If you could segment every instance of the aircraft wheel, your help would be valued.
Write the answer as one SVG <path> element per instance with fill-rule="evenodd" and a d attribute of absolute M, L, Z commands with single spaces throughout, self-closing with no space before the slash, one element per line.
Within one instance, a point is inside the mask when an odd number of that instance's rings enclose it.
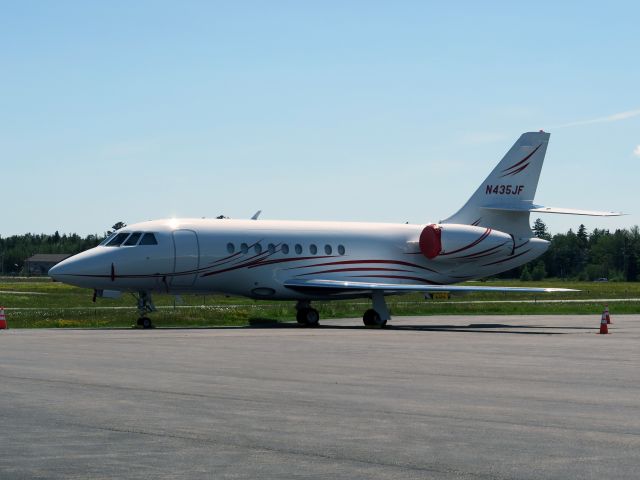
<path fill-rule="evenodd" d="M 296 317 L 298 324 L 311 327 L 315 327 L 319 325 L 319 312 L 312 308 L 306 308 L 298 310 Z"/>
<path fill-rule="evenodd" d="M 137 326 L 141 326 L 145 329 L 148 329 L 153 328 L 153 325 L 151 321 L 152 320 L 147 317 L 140 317 L 137 322 Z"/>
<path fill-rule="evenodd" d="M 383 327 L 387 324 L 387 320 L 382 320 L 378 312 L 373 309 L 369 309 L 364 313 L 363 318 L 363 322 L 365 326 L 374 326 Z"/>

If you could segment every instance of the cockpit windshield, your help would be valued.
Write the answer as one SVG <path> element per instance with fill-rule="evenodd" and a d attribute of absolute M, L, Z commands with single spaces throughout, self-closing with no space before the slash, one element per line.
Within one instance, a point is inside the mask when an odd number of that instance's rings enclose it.
<path fill-rule="evenodd" d="M 116 232 L 109 234 L 102 242 L 100 242 L 99 246 L 105 246 L 116 234 Z"/>
<path fill-rule="evenodd" d="M 130 234 L 129 232 L 125 233 L 118 233 L 108 242 L 103 246 L 110 247 L 117 247 L 121 245 Z"/>
<path fill-rule="evenodd" d="M 135 232 L 131 234 L 131 235 L 123 244 L 123 246 L 135 246 L 138 242 L 139 239 L 142 234 L 142 232 Z"/>
<path fill-rule="evenodd" d="M 122 233 L 115 232 L 100 243 L 100 246 L 111 247 L 119 247 L 123 246 L 132 247 L 138 245 L 158 245 L 158 242 L 154 233 L 146 232 L 120 232 Z"/>

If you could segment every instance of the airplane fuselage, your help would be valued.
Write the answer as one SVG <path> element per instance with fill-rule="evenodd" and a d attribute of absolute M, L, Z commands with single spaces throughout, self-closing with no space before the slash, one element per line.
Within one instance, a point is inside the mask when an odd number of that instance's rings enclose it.
<path fill-rule="evenodd" d="M 391 317 L 384 296 L 409 292 L 513 292 L 546 293 L 568 289 L 524 286 L 518 287 L 456 284 L 510 270 L 536 258 L 547 250 L 550 242 L 533 236 L 530 227 L 530 212 L 609 216 L 619 213 L 541 207 L 533 202 L 550 134 L 541 131 L 523 133 L 467 201 L 456 213 L 436 224 L 408 224 L 258 220 L 259 212 L 250 220 L 214 219 L 167 219 L 135 224 L 119 230 L 97 247 L 63 261 L 48 272 L 54 279 L 94 290 L 94 298 L 115 296 L 124 291 L 133 292 L 137 298 L 140 326 L 149 327 L 152 321 L 145 315 L 156 310 L 150 295 L 155 292 L 174 294 L 202 294 L 219 293 L 261 299 L 296 300 L 296 319 L 302 326 L 318 326 L 319 312 L 310 305 L 312 300 L 362 297 L 371 299 L 371 307 L 362 314 L 365 326 L 385 326 Z"/>
<path fill-rule="evenodd" d="M 320 277 L 326 280 L 403 284 L 446 285 L 495 274 L 523 264 L 542 254 L 548 248 L 548 242 L 535 238 L 512 238 L 513 244 L 505 249 L 484 248 L 471 236 L 472 251 L 461 258 L 449 259 L 444 256 L 433 259 L 426 258 L 418 245 L 425 225 L 405 224 L 213 219 L 169 219 L 134 224 L 118 231 L 122 239 L 117 246 L 106 243 L 75 256 L 53 268 L 52 275 L 66 283 L 98 290 L 141 291 L 178 294 L 196 294 L 219 293 L 257 298 L 286 299 L 318 299 L 329 297 L 329 293 L 297 291 L 284 285 L 290 279 L 307 279 Z M 157 244 L 143 244 L 144 234 L 152 234 Z M 342 297 L 369 296 L 346 291 Z M 491 229 L 479 229 L 478 239 Z"/>

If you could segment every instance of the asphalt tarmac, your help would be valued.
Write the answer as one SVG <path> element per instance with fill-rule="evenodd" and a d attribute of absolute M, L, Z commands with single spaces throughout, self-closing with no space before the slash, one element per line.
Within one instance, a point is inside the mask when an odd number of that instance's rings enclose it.
<path fill-rule="evenodd" d="M 386 330 L 364 329 L 358 319 L 325 321 L 321 328 L 275 327 L 181 330 L 10 330 L 0 332 L 0 479 L 189 479 L 232 478 L 289 479 L 293 478 L 398 479 L 636 479 L 640 477 L 640 316 L 615 316 L 610 335 L 598 335 L 599 316 L 397 317 Z"/>

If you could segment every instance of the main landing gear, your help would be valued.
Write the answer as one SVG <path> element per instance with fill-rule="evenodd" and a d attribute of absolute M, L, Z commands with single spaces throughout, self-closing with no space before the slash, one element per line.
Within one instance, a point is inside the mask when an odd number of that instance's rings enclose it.
<path fill-rule="evenodd" d="M 298 301 L 296 308 L 297 312 L 296 317 L 298 323 L 303 326 L 310 327 L 315 327 L 319 326 L 319 313 L 317 310 L 310 307 L 310 302 L 306 301 Z"/>
<path fill-rule="evenodd" d="M 377 327 L 381 328 L 386 326 L 387 322 L 390 318 L 390 314 L 388 310 L 384 296 L 381 292 L 375 292 L 372 294 L 373 308 L 366 311 L 363 316 L 363 322 L 366 327 Z"/>
<path fill-rule="evenodd" d="M 149 313 L 154 312 L 157 310 L 155 306 L 152 301 L 151 294 L 145 291 L 140 291 L 137 296 L 137 307 L 139 315 L 140 315 L 137 321 L 137 325 L 145 329 L 154 328 L 150 318 L 146 315 Z"/>
<path fill-rule="evenodd" d="M 384 296 L 382 292 L 375 292 L 371 294 L 373 308 L 367 310 L 363 316 L 363 322 L 366 327 L 375 327 L 382 328 L 386 326 L 388 321 L 391 317 Z M 310 301 L 297 301 L 296 307 L 297 313 L 296 318 L 299 325 L 309 327 L 315 327 L 319 326 L 319 315 L 318 311 L 310 307 Z"/>

